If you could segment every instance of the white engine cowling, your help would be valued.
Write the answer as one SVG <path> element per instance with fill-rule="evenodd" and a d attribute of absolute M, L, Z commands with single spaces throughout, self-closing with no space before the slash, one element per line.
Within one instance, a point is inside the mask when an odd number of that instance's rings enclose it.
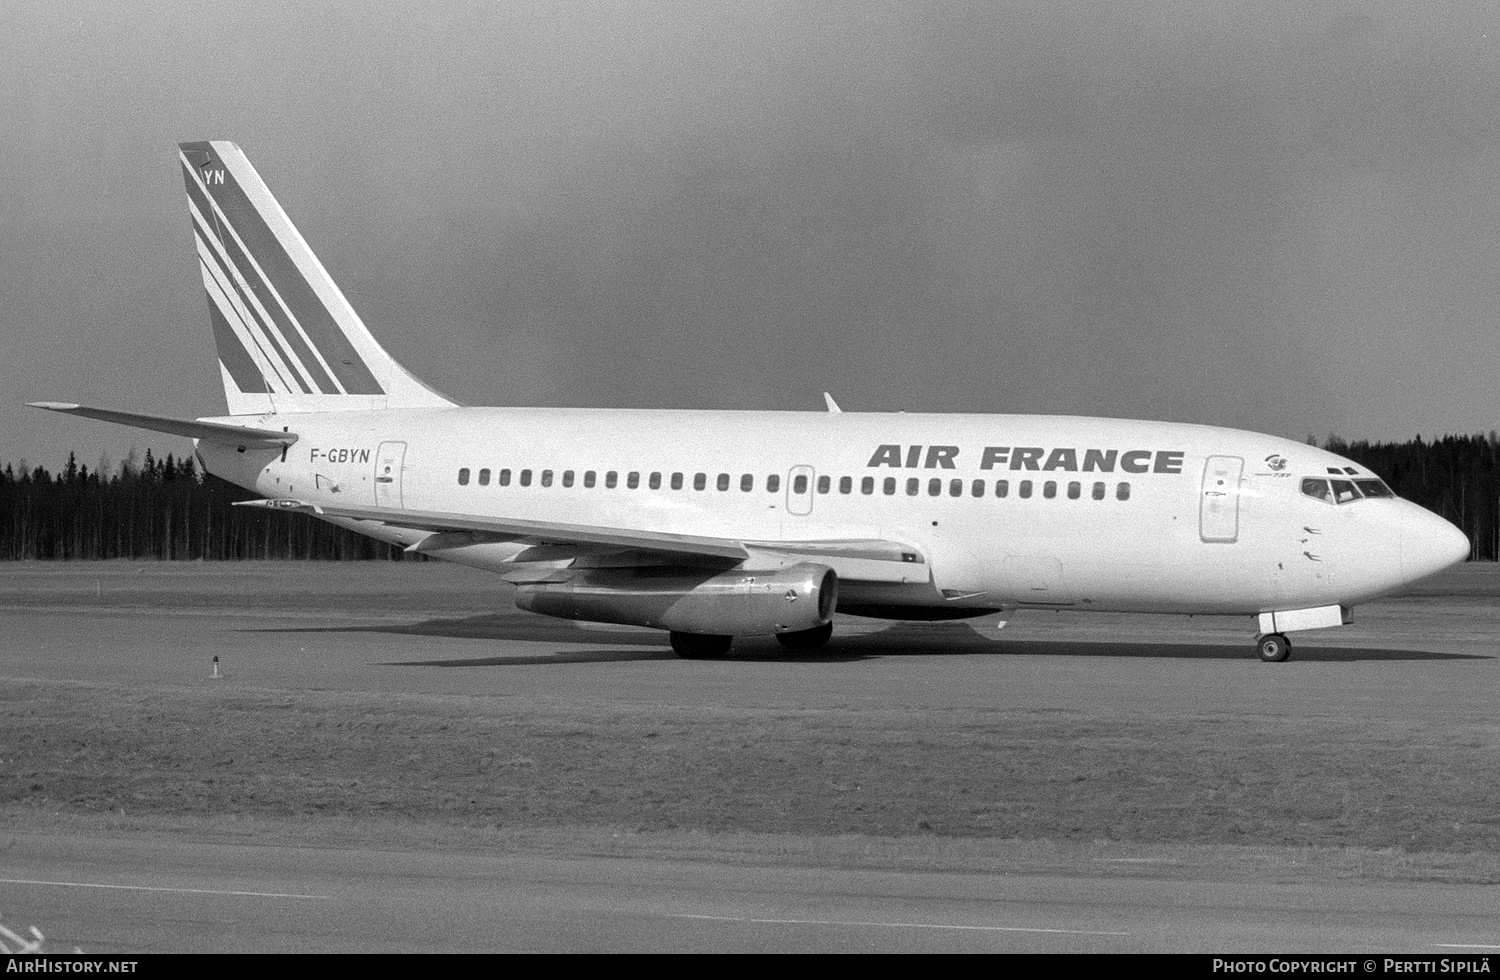
<path fill-rule="evenodd" d="M 759 635 L 809 630 L 829 623 L 837 603 L 837 576 L 829 566 L 801 562 L 790 567 L 768 571 L 686 572 L 679 568 L 580 569 L 569 581 L 521 585 L 516 599 L 517 607 L 545 615 L 585 621 L 634 625 L 698 634 L 731 635 Z"/>

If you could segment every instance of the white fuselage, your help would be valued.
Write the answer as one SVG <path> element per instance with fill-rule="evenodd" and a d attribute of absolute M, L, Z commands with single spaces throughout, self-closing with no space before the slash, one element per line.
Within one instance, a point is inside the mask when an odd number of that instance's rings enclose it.
<path fill-rule="evenodd" d="M 920 578 L 905 583 L 844 581 L 840 603 L 979 608 L 1030 606 L 1148 612 L 1245 614 L 1363 603 L 1461 559 L 1458 529 L 1414 504 L 1390 496 L 1335 503 L 1300 492 L 1302 481 L 1358 469 L 1348 460 L 1306 444 L 1251 432 L 1196 425 L 1078 417 L 508 408 L 454 408 L 237 417 L 232 421 L 277 430 L 294 418 L 299 441 L 283 453 L 202 443 L 198 449 L 209 471 L 260 494 L 323 503 L 495 516 L 760 541 L 882 539 L 908 543 L 928 558 Z M 416 546 L 431 533 L 364 522 L 342 522 L 394 543 Z M 492 568 L 496 553 L 458 549 L 443 557 Z"/>

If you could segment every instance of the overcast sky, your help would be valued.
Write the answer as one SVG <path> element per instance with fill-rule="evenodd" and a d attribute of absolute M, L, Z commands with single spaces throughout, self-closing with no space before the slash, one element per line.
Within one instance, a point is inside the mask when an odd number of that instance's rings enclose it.
<path fill-rule="evenodd" d="M 830 389 L 846 410 L 1065 413 L 1194 421 L 1277 433 L 1391 440 L 1500 428 L 1500 6 L 1492 2 L 1150 0 L 1146 2 L 552 2 L 207 3 L 0 0 L 0 463 L 118 460 L 133 446 L 182 453 L 188 442 L 21 407 L 45 399 L 193 417 L 225 411 L 174 146 L 187 139 L 238 141 L 383 345 L 427 383 L 466 404 L 809 409 Z"/>

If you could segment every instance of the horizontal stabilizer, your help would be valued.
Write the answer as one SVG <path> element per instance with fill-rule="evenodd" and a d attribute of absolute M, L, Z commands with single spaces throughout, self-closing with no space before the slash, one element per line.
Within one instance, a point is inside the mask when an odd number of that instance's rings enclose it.
<path fill-rule="evenodd" d="M 67 414 L 97 419 L 148 430 L 243 447 L 285 447 L 296 443 L 299 437 L 294 433 L 254 428 L 230 424 L 91 408 L 70 403 L 48 402 L 29 403 L 29 406 Z"/>

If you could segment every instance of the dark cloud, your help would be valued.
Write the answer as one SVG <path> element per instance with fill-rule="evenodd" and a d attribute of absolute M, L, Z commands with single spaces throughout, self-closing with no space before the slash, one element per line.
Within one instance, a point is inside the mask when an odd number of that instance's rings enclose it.
<path fill-rule="evenodd" d="M 18 137 L 0 144 L 3 381 L 15 401 L 70 397 L 198 415 L 221 405 L 171 152 L 179 139 L 233 138 L 242 144 L 382 341 L 435 386 L 470 402 L 656 406 L 809 407 L 830 387 L 848 408 L 1093 413 L 1193 420 L 1302 435 L 1310 431 L 1376 438 L 1492 428 L 1497 197 L 1497 16 L 1483 5 L 1370 3 L 1182 3 L 383 4 L 378 7 L 23 4 L 0 47 L 0 124 Z M 51 445 L 128 444 L 129 438 L 0 405 L 16 442 L 5 455 L 44 459 Z"/>

